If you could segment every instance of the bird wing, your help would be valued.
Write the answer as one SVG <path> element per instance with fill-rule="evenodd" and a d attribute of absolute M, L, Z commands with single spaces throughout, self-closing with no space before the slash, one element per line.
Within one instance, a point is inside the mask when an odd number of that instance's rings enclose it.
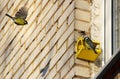
<path fill-rule="evenodd" d="M 28 9 L 27 11 L 26 7 L 23 7 L 19 9 L 19 10 L 15 15 L 16 18 L 19 18 L 26 19 L 26 18 L 28 14 Z"/>

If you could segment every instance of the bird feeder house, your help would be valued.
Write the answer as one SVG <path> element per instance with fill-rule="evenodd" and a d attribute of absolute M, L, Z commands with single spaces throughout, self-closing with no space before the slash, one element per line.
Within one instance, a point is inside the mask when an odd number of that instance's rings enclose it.
<path fill-rule="evenodd" d="M 75 48 L 76 54 L 76 58 L 77 58 L 89 61 L 95 61 L 97 59 L 101 52 L 100 43 L 96 41 L 93 41 L 94 45 L 95 43 L 96 49 L 97 54 L 90 48 L 85 44 L 84 39 L 83 37 L 79 37 L 76 44 Z"/>

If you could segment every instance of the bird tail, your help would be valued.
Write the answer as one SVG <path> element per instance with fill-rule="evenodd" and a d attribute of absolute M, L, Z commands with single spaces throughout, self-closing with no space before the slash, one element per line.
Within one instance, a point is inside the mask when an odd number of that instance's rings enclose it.
<path fill-rule="evenodd" d="M 5 15 L 12 19 L 14 18 L 8 14 Z"/>
<path fill-rule="evenodd" d="M 94 48 L 93 50 L 96 55 L 97 53 L 97 52 Z"/>

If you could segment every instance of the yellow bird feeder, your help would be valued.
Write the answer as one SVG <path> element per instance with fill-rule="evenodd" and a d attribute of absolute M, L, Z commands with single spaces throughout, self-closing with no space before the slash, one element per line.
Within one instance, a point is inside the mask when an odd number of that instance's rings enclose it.
<path fill-rule="evenodd" d="M 83 37 L 79 37 L 75 47 L 76 54 L 76 58 L 78 58 L 89 61 L 95 61 L 101 53 L 100 43 L 96 41 L 93 41 L 93 42 L 96 46 L 97 47 L 96 50 L 97 54 L 90 48 L 88 48 L 88 45 L 87 47 L 84 41 L 84 38 Z"/>

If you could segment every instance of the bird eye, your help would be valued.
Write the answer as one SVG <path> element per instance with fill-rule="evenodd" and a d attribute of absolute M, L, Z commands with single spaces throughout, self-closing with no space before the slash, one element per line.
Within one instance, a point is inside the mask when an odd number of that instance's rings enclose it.
<path fill-rule="evenodd" d="M 25 20 L 25 24 L 28 24 L 27 20 L 26 22 Z"/>

